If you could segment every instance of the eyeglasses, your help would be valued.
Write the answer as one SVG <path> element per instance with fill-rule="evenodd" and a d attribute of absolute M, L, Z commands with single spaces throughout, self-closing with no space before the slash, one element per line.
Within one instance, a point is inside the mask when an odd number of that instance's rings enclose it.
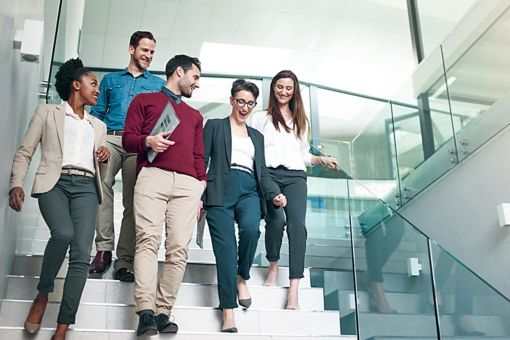
<path fill-rule="evenodd" d="M 257 102 L 255 101 L 251 101 L 247 102 L 243 99 L 234 98 L 236 102 L 239 107 L 244 107 L 246 105 L 249 107 L 247 108 L 253 109 L 257 104 Z"/>

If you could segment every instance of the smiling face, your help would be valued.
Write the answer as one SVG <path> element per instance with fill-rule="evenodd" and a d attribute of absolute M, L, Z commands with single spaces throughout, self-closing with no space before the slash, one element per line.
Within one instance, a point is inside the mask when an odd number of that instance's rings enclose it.
<path fill-rule="evenodd" d="M 230 97 L 230 103 L 232 106 L 232 111 L 231 116 L 237 124 L 245 124 L 246 121 L 253 109 L 256 104 L 254 95 L 250 91 L 242 90 L 237 92 L 234 97 Z"/>
<path fill-rule="evenodd" d="M 194 89 L 199 88 L 200 72 L 197 66 L 193 64 L 191 69 L 185 71 L 180 67 L 175 71 L 182 75 L 178 81 L 178 87 L 181 95 L 187 98 L 191 98 Z"/>
<path fill-rule="evenodd" d="M 139 44 L 135 47 L 131 45 L 129 47 L 129 52 L 131 55 L 131 62 L 136 68 L 142 72 L 146 70 L 150 65 L 152 61 L 155 51 L 156 44 L 153 40 L 146 38 L 142 38 L 138 43 Z"/>
<path fill-rule="evenodd" d="M 290 78 L 282 78 L 277 80 L 273 88 L 274 94 L 276 99 L 280 106 L 287 105 L 291 100 L 294 94 L 294 81 Z"/>
<path fill-rule="evenodd" d="M 84 105 L 92 105 L 90 106 L 96 105 L 99 94 L 99 83 L 96 76 L 90 72 L 82 75 L 80 81 L 73 81 L 73 86 L 75 86 Z"/>

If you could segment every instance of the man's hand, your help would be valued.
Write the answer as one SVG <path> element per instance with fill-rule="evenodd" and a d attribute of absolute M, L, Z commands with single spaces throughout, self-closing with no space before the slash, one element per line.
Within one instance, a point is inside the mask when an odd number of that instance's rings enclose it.
<path fill-rule="evenodd" d="M 25 195 L 22 187 L 15 187 L 10 190 L 9 195 L 9 206 L 14 210 L 18 212 L 21 210 L 24 202 L 24 199 Z"/>
<path fill-rule="evenodd" d="M 104 146 L 100 146 L 96 151 L 96 156 L 99 162 L 107 162 L 110 156 L 110 152 L 108 148 Z"/>
<path fill-rule="evenodd" d="M 167 131 L 156 134 L 156 135 L 152 136 L 147 136 L 145 140 L 145 143 L 146 147 L 150 148 L 154 151 L 158 153 L 164 152 L 170 146 L 175 144 L 175 142 L 173 141 L 168 140 L 165 138 L 171 134 L 171 132 Z"/>
<path fill-rule="evenodd" d="M 203 206 L 203 201 L 200 201 L 200 206 L 199 211 L 197 215 L 197 222 L 201 220 L 203 217 L 205 213 L 205 210 Z"/>
<path fill-rule="evenodd" d="M 287 201 L 285 195 L 281 194 L 280 194 L 273 199 L 273 204 L 280 207 L 285 207 L 287 203 Z"/>

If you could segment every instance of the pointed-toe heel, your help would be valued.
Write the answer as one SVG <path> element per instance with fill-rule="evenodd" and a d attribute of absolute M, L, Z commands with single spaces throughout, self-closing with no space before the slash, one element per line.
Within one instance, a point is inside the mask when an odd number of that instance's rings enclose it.
<path fill-rule="evenodd" d="M 229 327 L 231 328 L 226 328 L 221 330 L 221 332 L 230 333 L 238 333 L 238 329 L 235 327 Z"/>
<path fill-rule="evenodd" d="M 252 302 L 252 299 L 250 298 L 246 298 L 248 299 L 239 299 L 238 301 L 239 305 L 246 309 L 250 307 Z"/>
<path fill-rule="evenodd" d="M 30 334 L 34 335 L 35 334 L 40 330 L 41 324 L 29 323 L 31 322 L 25 321 L 24 326 L 25 331 Z"/>

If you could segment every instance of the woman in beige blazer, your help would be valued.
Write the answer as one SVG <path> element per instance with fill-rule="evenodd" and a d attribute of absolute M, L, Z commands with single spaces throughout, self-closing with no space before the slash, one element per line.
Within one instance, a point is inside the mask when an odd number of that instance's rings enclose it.
<path fill-rule="evenodd" d="M 55 278 L 65 258 L 68 249 L 70 249 L 68 272 L 64 284 L 56 331 L 52 338 L 56 340 L 64 339 L 69 325 L 74 323 L 81 296 L 87 277 L 98 207 L 102 200 L 101 177 L 110 154 L 105 145 L 106 125 L 102 122 L 86 113 L 85 105 L 95 105 L 99 94 L 97 77 L 85 67 L 79 59 L 71 59 L 62 65 L 56 75 L 56 90 L 65 102 L 59 105 L 39 105 L 36 110 L 20 147 L 14 157 L 10 181 L 9 204 L 12 209 L 20 212 L 24 199 L 23 183 L 32 157 L 38 145 L 41 144 L 41 161 L 37 170 L 31 196 L 37 198 L 42 215 L 50 230 L 51 235 L 45 250 L 38 287 L 39 292 L 33 302 L 25 322 L 25 330 L 33 335 L 39 330 L 48 300 L 48 293 L 53 291 Z"/>

